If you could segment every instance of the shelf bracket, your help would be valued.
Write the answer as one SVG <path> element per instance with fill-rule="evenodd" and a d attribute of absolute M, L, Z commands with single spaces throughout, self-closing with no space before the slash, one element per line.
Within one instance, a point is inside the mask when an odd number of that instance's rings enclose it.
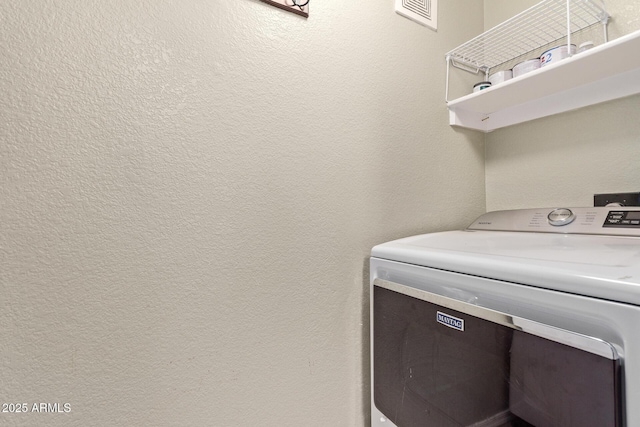
<path fill-rule="evenodd" d="M 485 72 L 485 71 L 484 67 L 471 66 L 469 65 L 458 62 L 452 58 L 451 59 L 451 64 L 456 68 L 475 74 L 482 72 L 480 71 Z"/>
<path fill-rule="evenodd" d="M 446 69 L 446 76 L 445 95 L 445 102 L 448 103 L 449 101 L 449 76 L 451 59 L 449 54 L 446 57 L 447 68 Z"/>
<path fill-rule="evenodd" d="M 448 104 L 449 100 L 449 84 L 450 66 L 460 69 L 473 74 L 478 74 L 482 71 L 485 75 L 485 79 L 488 79 L 488 72 L 489 70 L 485 67 L 480 67 L 468 65 L 457 61 L 453 59 L 451 55 L 446 55 L 447 68 L 446 73 L 446 79 L 445 100 Z"/>

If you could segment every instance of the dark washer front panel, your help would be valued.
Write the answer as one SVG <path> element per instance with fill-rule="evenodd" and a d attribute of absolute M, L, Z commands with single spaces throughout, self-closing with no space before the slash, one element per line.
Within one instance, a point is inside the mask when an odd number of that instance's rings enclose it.
<path fill-rule="evenodd" d="M 374 401 L 377 408 L 399 427 L 506 427 L 525 426 L 548 427 L 620 427 L 619 362 L 493 322 L 375 285 L 373 291 L 373 351 Z"/>

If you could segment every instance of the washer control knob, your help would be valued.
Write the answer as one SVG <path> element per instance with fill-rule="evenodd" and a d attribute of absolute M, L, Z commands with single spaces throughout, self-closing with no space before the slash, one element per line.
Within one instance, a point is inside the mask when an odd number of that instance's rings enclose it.
<path fill-rule="evenodd" d="M 561 209 L 556 209 L 552 211 L 548 214 L 548 221 L 550 225 L 555 226 L 562 226 L 567 225 L 573 222 L 576 217 L 574 213 L 569 209 L 563 208 L 559 208 Z"/>

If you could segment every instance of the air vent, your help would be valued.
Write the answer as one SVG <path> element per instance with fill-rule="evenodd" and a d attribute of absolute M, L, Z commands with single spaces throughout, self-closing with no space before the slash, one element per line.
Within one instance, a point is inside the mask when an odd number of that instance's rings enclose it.
<path fill-rule="evenodd" d="M 396 0 L 395 7 L 397 13 L 420 24 L 431 28 L 437 31 L 437 0 Z"/>

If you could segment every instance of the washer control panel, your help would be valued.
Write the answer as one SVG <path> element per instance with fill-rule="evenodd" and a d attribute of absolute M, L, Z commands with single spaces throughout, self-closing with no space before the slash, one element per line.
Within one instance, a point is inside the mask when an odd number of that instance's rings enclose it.
<path fill-rule="evenodd" d="M 573 234 L 594 234 L 628 236 L 640 237 L 640 207 L 573 207 L 571 208 L 550 208 L 497 211 L 487 213 L 479 217 L 466 230 L 509 231 Z"/>
<path fill-rule="evenodd" d="M 605 221 L 602 227 L 640 228 L 640 211 L 618 210 L 613 211 L 609 211 L 609 212 Z"/>

